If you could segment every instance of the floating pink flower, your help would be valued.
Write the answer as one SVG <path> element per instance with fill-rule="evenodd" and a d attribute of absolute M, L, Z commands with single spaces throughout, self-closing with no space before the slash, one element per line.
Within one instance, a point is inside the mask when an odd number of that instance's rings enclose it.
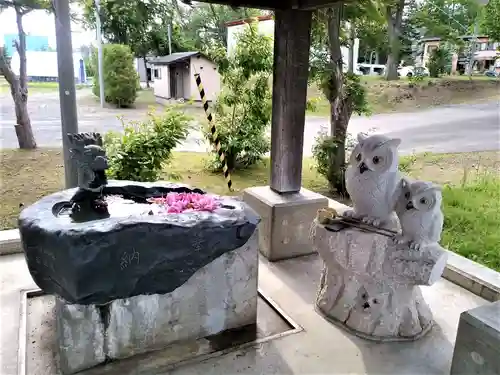
<path fill-rule="evenodd" d="M 179 213 L 193 211 L 204 211 L 211 212 L 220 207 L 220 202 L 215 197 L 203 194 L 195 193 L 177 193 L 173 192 L 167 194 L 166 197 L 151 198 L 148 201 L 163 207 L 167 213 Z"/>

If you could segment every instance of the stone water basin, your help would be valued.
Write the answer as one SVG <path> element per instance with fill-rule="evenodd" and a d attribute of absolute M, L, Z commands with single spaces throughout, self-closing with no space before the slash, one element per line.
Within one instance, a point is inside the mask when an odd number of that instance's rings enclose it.
<path fill-rule="evenodd" d="M 164 196 L 170 192 L 192 192 L 206 194 L 201 190 L 182 185 L 163 182 L 143 183 L 128 181 L 109 181 L 103 192 L 106 197 L 110 217 L 103 219 L 76 223 L 67 215 L 58 215 L 53 212 L 53 207 L 71 199 L 76 190 L 72 189 L 60 191 L 45 197 L 22 211 L 19 220 L 19 228 L 27 264 L 34 281 L 46 293 L 58 295 L 69 303 L 86 305 L 91 304 L 103 305 L 114 300 L 141 295 L 170 293 L 183 284 L 198 270 L 222 255 L 243 246 L 253 234 L 260 219 L 251 209 L 240 200 L 228 197 L 220 197 L 221 207 L 212 212 L 190 212 L 166 214 L 159 214 L 154 205 L 148 204 L 147 199 Z"/>

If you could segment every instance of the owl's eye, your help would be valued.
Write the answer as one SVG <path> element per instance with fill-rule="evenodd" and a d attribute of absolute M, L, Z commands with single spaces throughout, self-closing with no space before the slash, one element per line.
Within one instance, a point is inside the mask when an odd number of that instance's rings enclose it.
<path fill-rule="evenodd" d="M 357 154 L 356 157 L 356 161 L 360 161 L 361 159 L 361 154 Z"/>
<path fill-rule="evenodd" d="M 420 203 L 425 205 L 426 203 L 427 205 L 427 199 L 425 198 L 421 198 L 420 201 Z"/>
<path fill-rule="evenodd" d="M 378 164 L 380 162 L 380 158 L 378 156 L 374 156 L 372 160 L 374 164 Z"/>
<path fill-rule="evenodd" d="M 405 198 L 408 199 L 410 198 L 410 193 L 408 192 L 405 193 Z"/>

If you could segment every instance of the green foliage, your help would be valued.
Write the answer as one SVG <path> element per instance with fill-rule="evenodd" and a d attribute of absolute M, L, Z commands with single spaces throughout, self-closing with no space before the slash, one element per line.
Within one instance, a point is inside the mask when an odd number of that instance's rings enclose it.
<path fill-rule="evenodd" d="M 237 168 L 245 168 L 257 163 L 270 148 L 270 144 L 266 131 L 270 123 L 272 105 L 269 81 L 272 70 L 272 46 L 270 38 L 259 34 L 255 24 L 251 24 L 239 37 L 234 55 L 220 59 L 219 70 L 222 75 L 223 86 L 214 106 L 215 123 L 218 135 L 230 169 Z M 218 171 L 222 166 L 216 151 L 210 168 Z M 206 128 L 205 132 L 207 137 L 211 138 L 210 130 Z"/>
<path fill-rule="evenodd" d="M 129 47 L 124 45 L 114 44 L 108 44 L 103 46 L 103 64 L 105 99 L 106 102 L 116 105 L 118 107 L 127 107 L 134 103 L 137 96 L 137 92 L 139 87 L 138 75 L 134 67 L 134 57 Z M 98 74 L 95 74 L 93 89 L 94 95 L 99 96 L 99 79 Z M 97 67 L 97 52 L 94 52 L 92 58 L 92 65 Z"/>
<path fill-rule="evenodd" d="M 489 0 L 488 4 L 484 7 L 482 11 L 481 24 L 481 28 L 482 32 L 486 34 L 492 41 L 500 42 L 500 0 Z"/>
<path fill-rule="evenodd" d="M 448 186 L 443 189 L 444 228 L 441 243 L 443 247 L 448 248 L 461 255 L 500 272 L 500 252 L 498 246 L 500 239 L 500 232 L 498 228 L 500 224 L 500 178 L 494 173 L 481 175 L 471 181 L 459 186 Z"/>
<path fill-rule="evenodd" d="M 438 47 L 431 52 L 427 66 L 429 70 L 430 77 L 436 78 L 445 73 L 449 64 L 449 61 L 451 58 L 450 52 L 446 48 L 442 47 Z"/>
<path fill-rule="evenodd" d="M 95 67 L 94 66 L 91 57 L 88 57 L 84 58 L 84 63 L 86 74 L 89 77 L 93 77 L 97 76 Z"/>
<path fill-rule="evenodd" d="M 315 140 L 312 151 L 312 152 L 317 172 L 329 181 L 331 171 L 330 166 L 331 156 L 336 154 L 337 149 L 341 144 L 335 138 L 330 136 L 326 130 L 321 130 Z M 351 152 L 356 143 L 355 139 L 349 134 L 347 134 L 345 142 L 345 147 L 347 152 Z"/>
<path fill-rule="evenodd" d="M 461 42 L 458 37 L 464 35 L 470 35 L 473 33 L 474 23 L 479 13 L 480 8 L 479 3 L 475 0 L 426 0 L 421 2 L 415 15 L 415 22 L 425 30 L 424 37 L 439 37 L 445 40 L 457 43 Z"/>
<path fill-rule="evenodd" d="M 148 113 L 148 119 L 143 122 L 132 121 L 127 124 L 122 121 L 124 128 L 124 133 L 110 132 L 106 133 L 104 143 L 108 157 L 110 166 L 108 174 L 111 178 L 136 181 L 157 181 L 164 166 L 171 158 L 173 149 L 186 138 L 189 132 L 189 124 L 192 118 L 188 116 L 177 106 L 168 106 L 162 114 L 158 115 L 152 111 Z"/>

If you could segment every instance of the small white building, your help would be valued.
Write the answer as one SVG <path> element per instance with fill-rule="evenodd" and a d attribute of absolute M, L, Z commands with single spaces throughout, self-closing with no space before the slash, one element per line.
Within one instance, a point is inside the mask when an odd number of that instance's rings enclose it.
<path fill-rule="evenodd" d="M 208 101 L 213 101 L 216 97 L 220 90 L 220 76 L 215 63 L 199 52 L 180 52 L 150 60 L 153 70 L 154 94 L 157 102 L 162 103 L 171 100 L 177 100 L 181 99 L 199 101 L 201 100 L 195 79 L 195 74 L 199 73 L 201 77 L 203 87 Z"/>

